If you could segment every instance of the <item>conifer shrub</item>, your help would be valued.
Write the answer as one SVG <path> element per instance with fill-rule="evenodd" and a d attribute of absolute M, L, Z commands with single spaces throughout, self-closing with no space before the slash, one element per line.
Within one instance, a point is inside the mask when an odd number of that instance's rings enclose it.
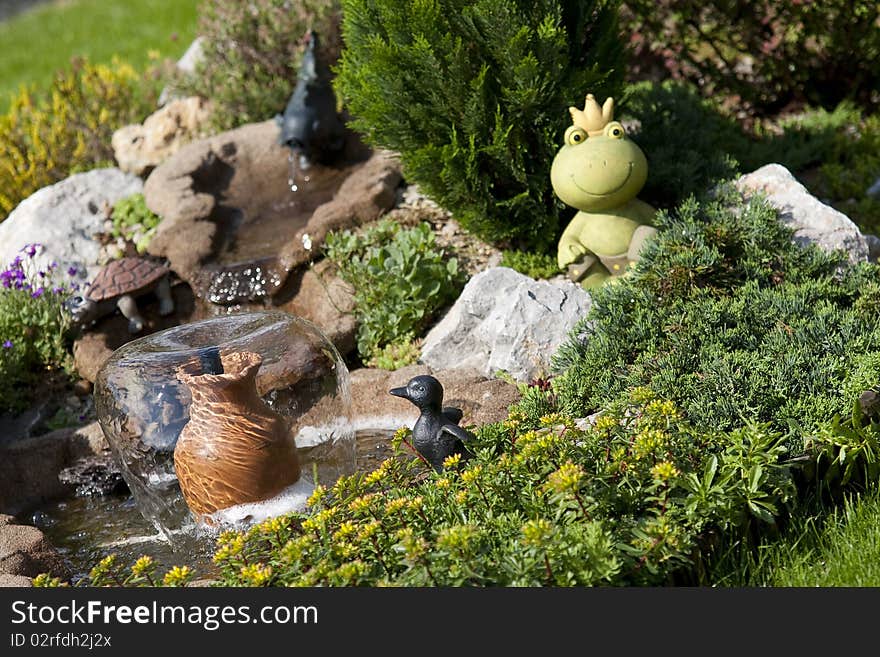
<path fill-rule="evenodd" d="M 691 195 L 702 195 L 711 187 L 714 181 L 733 177 L 738 171 L 738 159 L 747 149 L 747 136 L 734 120 L 726 116 L 712 100 L 703 99 L 692 84 L 668 80 L 660 83 L 642 82 L 629 86 L 620 111 L 622 118 L 635 124 L 630 136 L 640 147 L 648 159 L 648 178 L 639 198 L 659 208 L 672 208 Z"/>
<path fill-rule="evenodd" d="M 601 0 L 537 0 L 446 0 L 428 3 L 417 0 L 343 0 L 343 33 L 345 44 L 336 84 L 354 119 L 352 125 L 372 144 L 400 152 L 405 175 L 438 203 L 452 212 L 464 227 L 486 240 L 545 250 L 556 241 L 562 204 L 557 202 L 549 183 L 549 168 L 570 120 L 567 107 L 581 104 L 588 91 L 601 99 L 618 95 L 623 74 L 622 45 L 616 26 L 617 2 Z"/>
<path fill-rule="evenodd" d="M 590 315 L 582 321 L 553 359 L 559 376 L 552 383 L 562 411 L 571 415 L 598 410 L 634 387 L 646 386 L 676 403 L 696 427 L 729 430 L 749 422 L 767 422 L 778 431 L 794 423 L 808 431 L 837 415 L 846 415 L 861 391 L 877 383 L 880 352 L 880 325 L 874 312 L 880 266 L 866 263 L 850 265 L 843 254 L 827 254 L 814 247 L 803 248 L 791 242 L 791 231 L 777 220 L 776 212 L 762 199 L 744 203 L 728 188 L 717 199 L 700 203 L 691 199 L 672 212 L 661 212 L 658 217 L 659 236 L 644 251 L 632 274 L 596 293 Z"/>
<path fill-rule="evenodd" d="M 393 440 L 395 454 L 376 469 L 318 485 L 304 512 L 272 518 L 245 531 L 221 533 L 214 558 L 222 585 L 250 586 L 383 585 L 424 586 L 519 586 L 711 584 L 707 564 L 731 545 L 753 546 L 778 532 L 806 503 L 816 481 L 839 493 L 873 483 L 880 474 L 880 421 L 862 416 L 856 398 L 880 373 L 879 266 L 849 264 L 843 255 L 797 246 L 770 206 L 758 198 L 746 203 L 727 187 L 712 201 L 689 200 L 673 213 L 660 213 L 660 235 L 647 246 L 633 272 L 596 292 L 593 309 L 555 360 L 561 374 L 548 385 L 521 385 L 523 395 L 504 422 L 474 428 L 473 459 L 448 458 L 440 474 L 414 455 L 409 428 L 400 429 Z M 602 411 L 592 422 L 576 420 L 595 410 Z M 120 570 L 112 580 L 127 583 L 129 576 Z"/>
<path fill-rule="evenodd" d="M 77 59 L 69 69 L 58 72 L 49 90 L 23 89 L 13 99 L 9 112 L 0 117 L 0 219 L 4 219 L 20 201 L 39 189 L 59 181 L 76 172 L 113 164 L 112 135 L 116 129 L 130 123 L 142 121 L 153 109 L 158 95 L 157 82 L 148 75 L 139 74 L 130 65 L 117 61 L 110 65 L 92 64 L 84 59 Z"/>
<path fill-rule="evenodd" d="M 204 97 L 212 101 L 211 124 L 216 131 L 227 130 L 247 123 L 263 121 L 283 111 L 295 87 L 300 61 L 305 48 L 307 30 L 314 29 L 319 35 L 319 55 L 330 65 L 337 61 L 341 47 L 339 28 L 340 0 L 252 0 L 248 2 L 230 2 L 226 0 L 202 0 L 199 6 L 199 33 L 203 38 L 203 59 L 197 64 L 194 75 L 179 74 L 170 85 L 180 93 Z"/>

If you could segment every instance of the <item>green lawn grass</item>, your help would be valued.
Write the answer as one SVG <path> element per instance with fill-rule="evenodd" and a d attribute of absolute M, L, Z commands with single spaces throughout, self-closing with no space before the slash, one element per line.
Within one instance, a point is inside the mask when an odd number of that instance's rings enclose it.
<path fill-rule="evenodd" d="M 179 58 L 196 35 L 198 0 L 55 0 L 0 22 L 0 112 L 5 112 L 9 105 L 11 95 L 17 92 L 21 84 L 33 84 L 46 88 L 55 71 L 66 67 L 73 56 L 87 56 L 92 62 L 110 62 L 115 54 L 141 69 L 149 62 L 148 51 L 154 50 L 164 57 Z"/>
<path fill-rule="evenodd" d="M 780 540 L 762 545 L 755 552 L 734 548 L 715 566 L 712 579 L 716 584 L 724 586 L 827 587 L 880 587 L 880 492 L 875 490 L 860 497 L 849 498 L 839 507 L 820 517 L 796 520 Z"/>

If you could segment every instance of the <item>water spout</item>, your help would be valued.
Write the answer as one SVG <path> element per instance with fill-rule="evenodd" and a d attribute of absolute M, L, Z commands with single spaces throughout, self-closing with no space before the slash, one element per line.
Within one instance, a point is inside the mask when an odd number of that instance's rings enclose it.
<path fill-rule="evenodd" d="M 274 117 L 280 129 L 279 143 L 288 147 L 298 157 L 300 169 L 305 171 L 314 163 L 329 164 L 340 155 L 345 145 L 345 127 L 336 110 L 336 99 L 331 82 L 329 69 L 318 54 L 318 37 L 314 31 L 309 31 L 307 46 L 298 73 L 296 86 L 283 113 Z M 291 187 L 296 183 L 292 176 Z"/>

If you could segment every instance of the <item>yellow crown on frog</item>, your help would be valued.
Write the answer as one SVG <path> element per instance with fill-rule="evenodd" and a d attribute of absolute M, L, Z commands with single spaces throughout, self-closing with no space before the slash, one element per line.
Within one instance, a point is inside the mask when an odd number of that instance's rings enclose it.
<path fill-rule="evenodd" d="M 568 108 L 572 117 L 573 124 L 583 129 L 590 136 L 601 135 L 606 125 L 613 120 L 614 103 L 613 98 L 609 97 L 605 100 L 604 104 L 600 107 L 593 94 L 587 94 L 583 111 L 573 106 Z"/>

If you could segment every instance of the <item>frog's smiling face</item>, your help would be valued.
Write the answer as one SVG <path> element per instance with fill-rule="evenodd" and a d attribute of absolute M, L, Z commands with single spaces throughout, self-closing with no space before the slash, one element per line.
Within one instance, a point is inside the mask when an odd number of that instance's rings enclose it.
<path fill-rule="evenodd" d="M 579 125 L 573 125 L 565 132 L 565 143 L 554 158 L 551 169 L 551 183 L 557 196 L 568 205 L 586 212 L 602 211 L 619 206 L 635 198 L 645 183 L 647 176 L 647 160 L 640 148 L 626 137 L 624 127 L 614 120 L 606 124 L 600 133 L 594 132 L 590 134 Z"/>

